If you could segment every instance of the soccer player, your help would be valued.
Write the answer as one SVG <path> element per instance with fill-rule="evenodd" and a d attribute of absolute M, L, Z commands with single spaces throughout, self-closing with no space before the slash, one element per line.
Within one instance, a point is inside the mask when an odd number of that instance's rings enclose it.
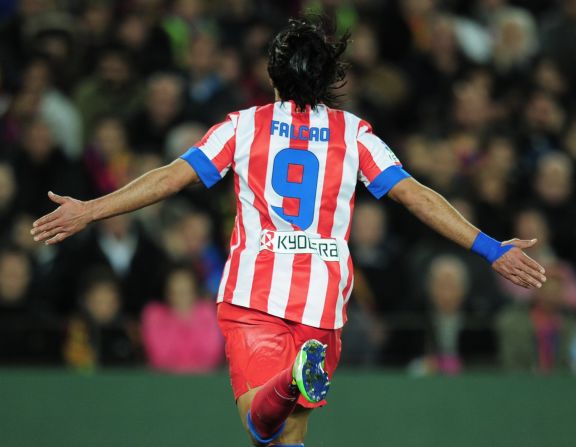
<path fill-rule="evenodd" d="M 329 39 L 322 26 L 306 19 L 291 20 L 270 45 L 268 71 L 277 96 L 275 103 L 231 113 L 225 121 L 211 128 L 204 138 L 171 164 L 148 172 L 117 191 L 94 200 L 82 201 L 48 192 L 49 198 L 60 206 L 35 222 L 31 231 L 35 240 L 54 245 L 86 227 L 89 223 L 141 208 L 163 199 L 200 180 L 208 189 L 233 168 L 237 213 L 228 257 L 218 295 L 218 320 L 226 342 L 231 381 L 240 416 L 254 445 L 303 446 L 310 410 L 325 404 L 325 397 L 340 354 L 340 336 L 353 283 L 352 263 L 347 245 L 358 178 L 377 199 L 386 196 L 404 205 L 418 218 L 444 236 L 485 258 L 495 271 L 511 281 L 527 288 L 540 287 L 545 280 L 544 269 L 522 251 L 537 242 L 514 239 L 502 243 L 487 236 L 463 218 L 445 199 L 410 176 L 387 145 L 373 133 L 370 124 L 351 113 L 328 107 L 335 102 L 335 89 L 344 78 L 345 66 L 340 60 L 349 38 Z"/>

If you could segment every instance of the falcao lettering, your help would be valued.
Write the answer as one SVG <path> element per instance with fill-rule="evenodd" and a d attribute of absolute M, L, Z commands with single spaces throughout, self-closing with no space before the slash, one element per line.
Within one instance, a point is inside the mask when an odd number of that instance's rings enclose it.
<path fill-rule="evenodd" d="M 330 140 L 330 128 L 325 128 L 311 127 L 304 125 L 297 127 L 294 125 L 288 125 L 287 123 L 274 120 L 271 122 L 270 133 L 272 135 L 277 135 L 281 137 L 288 137 L 295 140 L 310 141 L 316 141 L 325 142 Z"/>

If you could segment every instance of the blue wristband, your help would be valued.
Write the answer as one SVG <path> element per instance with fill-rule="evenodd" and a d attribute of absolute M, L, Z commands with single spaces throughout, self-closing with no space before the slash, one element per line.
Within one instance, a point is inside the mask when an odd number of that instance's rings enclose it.
<path fill-rule="evenodd" d="M 478 254 L 487 260 L 491 264 L 512 248 L 514 246 L 510 245 L 502 246 L 500 242 L 490 237 L 481 231 L 477 236 L 471 248 L 473 252 Z"/>

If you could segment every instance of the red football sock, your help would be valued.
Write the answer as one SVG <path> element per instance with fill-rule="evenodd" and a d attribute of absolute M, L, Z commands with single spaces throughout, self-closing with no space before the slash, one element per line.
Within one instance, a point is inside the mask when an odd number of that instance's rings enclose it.
<path fill-rule="evenodd" d="M 292 384 L 292 368 L 290 367 L 269 380 L 256 394 L 251 404 L 250 415 L 252 423 L 258 434 L 263 438 L 268 438 L 275 434 L 294 409 L 296 405 L 299 392 L 296 386 Z"/>

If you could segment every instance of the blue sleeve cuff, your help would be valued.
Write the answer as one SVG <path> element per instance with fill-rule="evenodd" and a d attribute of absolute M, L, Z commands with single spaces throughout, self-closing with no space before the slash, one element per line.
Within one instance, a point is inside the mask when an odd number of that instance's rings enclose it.
<path fill-rule="evenodd" d="M 470 250 L 478 254 L 488 261 L 491 264 L 512 248 L 514 246 L 510 245 L 502 246 L 500 242 L 490 237 L 484 233 L 480 232 L 475 239 L 473 244 Z"/>
<path fill-rule="evenodd" d="M 406 178 L 412 177 L 400 166 L 390 166 L 379 174 L 368 186 L 367 188 L 373 196 L 379 199 L 390 191 L 397 183 Z"/>
<path fill-rule="evenodd" d="M 196 147 L 192 147 L 185 153 L 179 157 L 187 162 L 195 171 L 201 180 L 207 188 L 211 187 L 221 179 L 220 173 L 211 161 L 201 150 Z"/>

